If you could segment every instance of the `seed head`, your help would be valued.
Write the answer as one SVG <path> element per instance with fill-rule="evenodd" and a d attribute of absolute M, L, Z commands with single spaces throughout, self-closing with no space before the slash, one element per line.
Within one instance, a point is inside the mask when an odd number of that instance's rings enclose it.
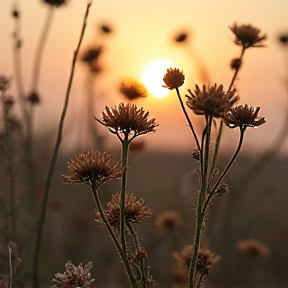
<path fill-rule="evenodd" d="M 166 85 L 164 85 L 162 86 L 171 90 L 178 88 L 183 85 L 185 78 L 185 74 L 184 76 L 183 72 L 176 68 L 169 68 L 164 76 L 163 80 Z"/>
<path fill-rule="evenodd" d="M 255 27 L 254 27 L 250 24 L 245 24 L 239 25 L 235 22 L 230 28 L 233 33 L 235 34 L 236 38 L 234 41 L 237 45 L 241 45 L 244 49 L 251 47 L 263 47 L 265 46 L 262 42 L 267 39 L 266 33 L 261 35 L 261 30 Z"/>
<path fill-rule="evenodd" d="M 172 211 L 166 211 L 160 214 L 156 221 L 156 226 L 162 229 L 172 230 L 181 225 L 181 221 L 182 222 L 179 214 L 178 211 L 170 210 Z"/>
<path fill-rule="evenodd" d="M 121 133 L 128 136 L 129 135 L 131 136 L 130 140 L 131 140 L 138 136 L 143 134 L 155 132 L 155 128 L 159 125 L 155 123 L 155 118 L 149 119 L 149 112 L 145 112 L 143 108 L 139 109 L 135 104 L 126 104 L 122 103 L 112 108 L 106 107 L 106 114 L 104 111 L 102 114 L 102 119 L 94 118 L 101 124 L 108 127 L 110 132 L 120 137 L 119 133 Z"/>
<path fill-rule="evenodd" d="M 239 105 L 233 108 L 225 114 L 223 118 L 227 126 L 231 128 L 239 127 L 244 130 L 248 127 L 253 127 L 255 128 L 265 123 L 266 122 L 265 117 L 261 117 L 257 115 L 260 109 L 260 107 L 250 107 L 246 104 L 245 106 L 241 105 Z"/>
<path fill-rule="evenodd" d="M 253 257 L 260 256 L 267 257 L 270 255 L 270 251 L 268 247 L 258 240 L 254 239 L 245 239 L 237 242 L 236 245 L 237 249 L 241 251 L 246 252 L 252 256 Z"/>
<path fill-rule="evenodd" d="M 126 195 L 124 212 L 125 218 L 126 223 L 141 223 L 143 219 L 150 218 L 152 214 L 152 210 L 145 205 L 145 201 L 142 199 L 136 200 L 136 196 L 132 195 Z M 104 212 L 105 216 L 109 223 L 113 227 L 120 227 L 120 208 L 121 198 L 120 193 L 112 194 L 112 200 L 107 203 L 107 208 Z M 99 212 L 95 212 L 95 221 L 100 224 L 103 224 L 103 221 Z"/>
<path fill-rule="evenodd" d="M 63 274 L 59 273 L 55 274 L 53 279 L 51 281 L 55 283 L 55 287 L 60 288 L 88 288 L 93 281 L 95 280 L 91 278 L 91 273 L 90 273 L 93 266 L 93 262 L 89 262 L 83 267 L 82 263 L 78 266 L 77 267 L 73 265 L 71 261 L 68 261 L 65 265 L 65 271 Z"/>
<path fill-rule="evenodd" d="M 186 105 L 197 115 L 203 115 L 207 116 L 209 115 L 215 117 L 222 117 L 225 113 L 229 111 L 234 104 L 239 100 L 239 96 L 235 95 L 235 90 L 227 92 L 223 91 L 223 84 L 217 87 L 217 83 L 213 86 L 208 86 L 208 90 L 205 85 L 203 85 L 203 91 L 201 91 L 197 84 L 193 94 L 190 89 L 188 91 L 190 95 L 186 95 L 187 100 Z"/>
<path fill-rule="evenodd" d="M 110 179 L 121 177 L 123 173 L 123 169 L 121 167 L 121 163 L 113 156 L 105 152 L 100 152 L 92 150 L 85 154 L 81 154 L 75 155 L 73 159 L 68 163 L 68 168 L 72 174 L 71 176 L 62 175 L 63 182 L 66 184 L 76 184 L 83 183 L 91 185 L 93 182 L 91 181 L 95 181 L 96 187 Z"/>
<path fill-rule="evenodd" d="M 129 100 L 134 100 L 140 98 L 146 97 L 148 94 L 148 92 L 145 86 L 141 83 L 137 81 L 132 79 L 127 79 L 129 80 L 125 80 L 120 83 L 120 87 L 119 89 L 122 94 Z"/>

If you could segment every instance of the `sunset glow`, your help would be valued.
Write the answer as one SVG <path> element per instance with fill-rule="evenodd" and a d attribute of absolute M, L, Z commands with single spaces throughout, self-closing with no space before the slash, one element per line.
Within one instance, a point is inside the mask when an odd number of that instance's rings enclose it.
<path fill-rule="evenodd" d="M 175 65 L 172 61 L 165 59 L 154 59 L 147 63 L 144 68 L 142 74 L 142 80 L 144 84 L 150 93 L 157 98 L 163 98 L 168 95 L 170 91 L 162 86 L 163 84 L 164 86 L 163 78 L 168 68 L 175 67 Z"/>

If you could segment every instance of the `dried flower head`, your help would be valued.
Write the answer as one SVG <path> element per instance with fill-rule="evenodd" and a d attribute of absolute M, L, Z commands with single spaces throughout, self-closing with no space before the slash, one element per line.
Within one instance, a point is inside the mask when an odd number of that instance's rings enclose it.
<path fill-rule="evenodd" d="M 68 1 L 66 0 L 42 0 L 45 1 L 43 2 L 52 6 L 59 7 L 65 4 L 67 4 Z"/>
<path fill-rule="evenodd" d="M 77 267 L 73 265 L 71 261 L 68 261 L 65 265 L 65 271 L 63 274 L 59 273 L 55 274 L 53 279 L 51 281 L 55 283 L 55 287 L 60 288 L 88 288 L 90 285 L 94 280 L 91 275 L 91 270 L 93 266 L 93 262 L 89 262 L 83 267 L 82 263 L 78 266 Z"/>
<path fill-rule="evenodd" d="M 231 69 L 235 70 L 239 70 L 242 65 L 243 62 L 241 58 L 233 58 L 231 61 L 230 65 Z"/>
<path fill-rule="evenodd" d="M 201 274 L 204 275 L 208 275 L 209 271 L 211 265 L 219 261 L 220 257 L 216 255 L 209 250 L 205 250 L 201 248 L 200 248 L 198 252 L 197 262 L 196 267 L 196 271 Z M 191 258 L 194 251 L 194 247 L 191 245 L 186 245 L 180 253 L 176 252 L 173 253 L 173 257 L 181 264 L 187 267 L 190 267 Z"/>
<path fill-rule="evenodd" d="M 148 94 L 148 92 L 146 88 L 143 84 L 136 80 L 132 79 L 129 79 L 125 80 L 120 83 L 120 87 L 119 89 L 122 94 L 129 100 L 134 100 L 140 98 L 146 97 Z"/>
<path fill-rule="evenodd" d="M 136 201 L 136 196 L 132 195 L 126 195 L 124 212 L 125 218 L 126 223 L 141 223 L 143 219 L 150 218 L 152 214 L 152 210 L 146 206 L 145 207 L 145 202 L 142 198 Z M 120 227 L 120 208 L 121 198 L 120 193 L 114 193 L 112 197 L 111 201 L 107 203 L 107 208 L 104 212 L 106 218 L 111 227 Z M 95 221 L 100 224 L 103 224 L 103 221 L 99 212 L 95 212 Z"/>
<path fill-rule="evenodd" d="M 241 251 L 246 252 L 252 256 L 253 257 L 260 256 L 267 257 L 270 255 L 270 251 L 268 247 L 264 244 L 258 240 L 254 239 L 245 239 L 237 242 L 236 245 L 237 249 Z"/>
<path fill-rule="evenodd" d="M 130 256 L 131 261 L 137 264 L 140 264 L 143 259 L 147 259 L 148 258 L 147 251 L 143 248 L 141 248 L 132 254 Z"/>
<path fill-rule="evenodd" d="M 181 225 L 181 221 L 182 222 L 178 211 L 170 210 L 172 211 L 166 211 L 160 214 L 157 219 L 156 222 L 156 226 L 162 229 L 172 230 Z"/>
<path fill-rule="evenodd" d="M 62 175 L 63 182 L 67 184 L 74 184 L 83 183 L 91 185 L 93 180 L 97 186 L 107 181 L 107 180 L 120 177 L 123 173 L 123 169 L 121 167 L 121 163 L 113 156 L 105 152 L 101 152 L 92 150 L 85 154 L 81 154 L 75 155 L 73 159 L 68 163 L 68 168 L 72 174 L 71 176 Z"/>
<path fill-rule="evenodd" d="M 225 113 L 229 111 L 234 104 L 239 100 L 239 96 L 235 95 L 235 90 L 227 92 L 223 91 L 223 84 L 217 87 L 217 83 L 213 86 L 208 85 L 208 90 L 205 85 L 203 85 L 203 91 L 201 91 L 197 84 L 193 94 L 190 89 L 188 91 L 190 95 L 186 95 L 187 100 L 186 105 L 197 115 L 203 115 L 207 116 L 209 115 L 215 117 L 222 117 Z"/>
<path fill-rule="evenodd" d="M 234 23 L 230 28 L 233 33 L 235 34 L 236 38 L 234 41 L 237 45 L 241 45 L 244 49 L 251 47 L 264 47 L 263 41 L 267 39 L 267 38 L 266 34 L 260 35 L 261 34 L 261 30 L 249 24 L 238 25 L 237 23 Z"/>
<path fill-rule="evenodd" d="M 9 89 L 11 85 L 12 79 L 11 77 L 3 76 L 5 75 L 0 75 L 0 91 L 4 93 L 5 92 Z"/>
<path fill-rule="evenodd" d="M 171 90 L 178 88 L 183 85 L 185 78 L 185 74 L 184 76 L 183 72 L 176 68 L 168 68 L 166 73 L 164 76 L 163 80 L 166 85 L 164 85 L 162 86 Z"/>
<path fill-rule="evenodd" d="M 201 154 L 199 150 L 200 149 L 194 149 L 192 152 L 192 158 L 197 161 L 199 162 L 201 158 Z"/>
<path fill-rule="evenodd" d="M 217 194 L 227 194 L 229 192 L 229 188 L 227 184 L 225 183 L 221 183 L 217 188 L 215 192 Z"/>
<path fill-rule="evenodd" d="M 155 118 L 149 119 L 149 112 L 145 112 L 143 108 L 139 109 L 135 104 L 126 104 L 122 103 L 112 108 L 106 107 L 106 114 L 104 111 L 102 114 L 102 119 L 94 118 L 103 125 L 108 127 L 110 132 L 117 135 L 121 139 L 119 133 L 125 134 L 125 137 L 131 136 L 130 141 L 136 137 L 143 134 L 155 132 L 155 128 L 159 125 L 155 123 Z"/>
<path fill-rule="evenodd" d="M 244 130 L 248 127 L 257 127 L 265 123 L 266 122 L 265 117 L 261 117 L 257 115 L 260 109 L 260 107 L 250 107 L 246 104 L 245 106 L 241 105 L 239 105 L 233 108 L 225 114 L 223 118 L 227 126 L 231 128 L 239 127 Z"/>

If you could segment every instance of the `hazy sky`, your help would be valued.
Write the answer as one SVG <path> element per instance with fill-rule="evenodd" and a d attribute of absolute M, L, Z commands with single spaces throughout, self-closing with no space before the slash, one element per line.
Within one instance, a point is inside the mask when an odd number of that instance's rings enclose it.
<path fill-rule="evenodd" d="M 228 87 L 232 76 L 229 63 L 232 58 L 239 56 L 240 48 L 233 43 L 233 36 L 229 28 L 235 21 L 239 23 L 250 23 L 259 28 L 268 35 L 267 48 L 248 49 L 244 59 L 244 64 L 236 84 L 242 103 L 261 106 L 260 114 L 266 116 L 267 123 L 255 130 L 247 132 L 244 148 L 253 152 L 259 151 L 259 147 L 265 147 L 271 143 L 280 128 L 288 101 L 284 83 L 288 70 L 284 63 L 284 51 L 277 41 L 279 34 L 288 31 L 288 0 L 258 1 L 231 0 L 227 1 L 203 0 L 112 0 L 98 1 L 94 0 L 90 14 L 82 51 L 88 45 L 103 44 L 105 48 L 101 61 L 105 71 L 94 84 L 98 96 L 92 113 L 99 116 L 105 105 L 114 105 L 121 101 L 117 94 L 118 82 L 125 77 L 140 77 L 144 65 L 152 59 L 166 58 L 174 62 L 185 74 L 187 80 L 181 90 L 183 98 L 188 88 L 193 89 L 196 83 L 201 84 L 193 57 L 197 54 L 209 70 L 211 84 L 218 83 Z M 65 94 L 73 52 L 77 43 L 86 6 L 86 0 L 70 0 L 67 6 L 56 10 L 45 50 L 40 82 L 40 92 L 43 100 L 36 112 L 36 124 L 38 131 L 46 130 L 53 133 L 59 120 Z M 150 112 L 160 125 L 157 132 L 153 135 L 144 136 L 147 141 L 147 149 L 193 149 L 194 143 L 173 91 L 165 99 L 156 99 L 152 96 L 137 103 Z M 22 52 L 24 79 L 27 93 L 31 86 L 31 71 L 37 43 L 48 8 L 38 0 L 18 0 L 21 11 L 23 47 Z M 88 125 L 83 119 L 87 91 L 86 70 L 79 62 L 75 76 L 64 137 L 71 142 L 81 141 L 84 127 Z M 14 27 L 11 12 L 14 0 L 0 0 L 0 74 L 13 75 L 12 35 Z M 173 37 L 180 31 L 188 32 L 191 37 L 188 47 L 173 44 Z M 104 39 L 100 37 L 97 28 L 101 23 L 108 23 L 113 29 L 113 33 Z M 231 135 L 237 135 L 237 131 L 226 131 L 227 143 L 231 140 Z"/>

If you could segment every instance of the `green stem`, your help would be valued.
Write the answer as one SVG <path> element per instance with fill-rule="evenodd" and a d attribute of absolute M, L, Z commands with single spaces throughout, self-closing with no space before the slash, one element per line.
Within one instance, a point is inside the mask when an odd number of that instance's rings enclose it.
<path fill-rule="evenodd" d="M 90 8 L 92 4 L 92 0 L 87 2 L 87 5 L 82 28 L 78 44 L 73 57 L 71 71 L 67 89 L 66 94 L 65 101 L 62 113 L 59 124 L 58 132 L 56 141 L 48 173 L 47 179 L 44 190 L 44 194 L 42 202 L 40 219 L 39 219 L 37 232 L 36 239 L 36 244 L 33 265 L 33 287 L 38 288 L 39 286 L 38 274 L 39 264 L 40 250 L 42 239 L 43 230 L 45 222 L 47 206 L 50 189 L 51 183 L 52 178 L 55 166 L 62 137 L 64 122 L 68 106 L 72 84 L 74 76 L 75 66 L 77 57 L 80 49 L 87 23 L 87 20 Z"/>
<path fill-rule="evenodd" d="M 202 161 L 203 168 L 201 168 L 202 173 L 201 174 L 201 184 L 196 211 L 196 217 L 195 230 L 193 247 L 194 249 L 190 264 L 189 275 L 188 274 L 189 287 L 194 287 L 196 278 L 196 268 L 198 256 L 198 252 L 200 247 L 201 238 L 203 223 L 204 218 L 203 205 L 207 191 L 208 183 L 208 171 L 210 151 L 211 129 L 212 120 L 212 116 L 208 116 L 206 120 L 206 126 L 202 138 L 202 144 L 205 147 L 202 147 L 203 155 L 203 163 Z"/>
<path fill-rule="evenodd" d="M 177 95 L 180 102 L 181 107 L 183 112 L 185 116 L 189 126 L 195 139 L 198 150 L 201 152 L 201 148 L 196 134 L 195 130 L 191 121 L 188 115 L 183 102 L 178 88 L 176 88 Z"/>
<path fill-rule="evenodd" d="M 122 248 L 120 244 L 104 214 L 104 211 L 99 198 L 99 194 L 97 189 L 95 186 L 95 182 L 92 178 L 92 185 L 90 186 L 95 204 L 98 209 L 102 219 L 114 243 L 120 255 L 122 260 L 128 276 L 130 280 L 131 284 L 133 288 L 138 288 L 138 285 L 136 281 L 131 268 L 126 254 Z"/>

